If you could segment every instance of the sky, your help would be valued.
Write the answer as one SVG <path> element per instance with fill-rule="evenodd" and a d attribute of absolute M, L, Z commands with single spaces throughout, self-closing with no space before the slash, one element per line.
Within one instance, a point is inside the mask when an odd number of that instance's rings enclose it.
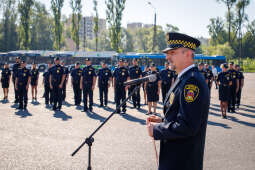
<path fill-rule="evenodd" d="M 207 26 L 209 23 L 209 19 L 212 18 L 221 17 L 225 19 L 227 9 L 223 3 L 217 3 L 216 0 L 150 0 L 151 4 L 154 6 L 155 10 L 149 5 L 147 0 L 126 0 L 126 4 L 125 9 L 123 14 L 122 25 L 124 27 L 126 27 L 127 23 L 137 22 L 141 22 L 145 24 L 154 24 L 154 11 L 157 15 L 157 25 L 161 25 L 164 29 L 166 24 L 171 24 L 178 27 L 182 33 L 185 33 L 197 37 L 203 36 L 208 38 L 209 36 Z M 93 15 L 93 0 L 82 0 L 82 15 L 89 16 Z M 246 12 L 249 17 L 249 21 L 255 20 L 255 0 L 251 0 L 250 5 L 247 7 Z M 100 18 L 105 18 L 105 11 L 106 7 L 105 4 L 105 0 L 98 0 L 98 10 Z M 71 9 L 69 4 L 70 0 L 65 0 L 63 9 L 62 14 L 68 15 L 71 14 Z M 46 5 L 47 9 L 51 10 L 50 9 L 50 0 L 38 0 Z"/>

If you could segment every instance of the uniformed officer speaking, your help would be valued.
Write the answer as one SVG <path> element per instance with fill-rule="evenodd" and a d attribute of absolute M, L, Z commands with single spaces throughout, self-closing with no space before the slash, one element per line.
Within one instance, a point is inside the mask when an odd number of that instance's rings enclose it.
<path fill-rule="evenodd" d="M 80 81 L 82 73 L 82 69 L 80 67 L 80 63 L 78 62 L 76 62 L 75 67 L 76 68 L 72 70 L 71 75 L 71 84 L 73 88 L 74 94 L 74 101 L 76 102 L 74 102 L 76 106 L 79 106 L 81 103 L 81 96 Z"/>
<path fill-rule="evenodd" d="M 197 68 L 194 64 L 194 50 L 201 44 L 198 40 L 187 35 L 178 33 L 167 33 L 168 47 L 163 52 L 167 53 L 167 59 L 175 68 L 178 74 L 178 76 L 174 84 L 169 91 L 164 102 L 164 119 L 154 116 L 147 117 L 147 127 L 149 135 L 156 140 L 160 140 L 160 146 L 159 169 L 162 170 L 203 170 L 203 160 L 205 140 L 209 108 L 209 90 L 202 74 L 200 74 Z"/>
<path fill-rule="evenodd" d="M 137 59 L 133 59 L 133 66 L 130 67 L 129 70 L 130 79 L 133 79 L 142 78 L 142 71 L 140 67 L 138 65 Z M 140 88 L 132 95 L 133 106 L 134 108 L 138 107 L 136 108 L 140 109 Z M 129 88 L 130 92 L 131 92 L 135 89 L 136 85 L 133 85 Z"/>
<path fill-rule="evenodd" d="M 60 60 L 59 57 L 56 57 L 55 60 L 55 66 L 53 66 L 50 70 L 50 88 L 52 89 L 53 95 L 53 110 L 57 110 L 57 108 L 60 112 L 62 105 L 62 90 L 65 77 L 64 73 L 64 69 L 63 68 L 60 64 Z"/>
<path fill-rule="evenodd" d="M 112 79 L 112 74 L 110 69 L 108 67 L 107 69 L 107 64 L 103 61 L 101 62 L 102 68 L 99 70 L 98 75 L 98 85 L 99 89 L 100 103 L 100 107 L 107 106 L 108 102 L 108 89 L 110 86 Z"/>
<path fill-rule="evenodd" d="M 28 98 L 27 94 L 29 86 L 31 80 L 31 76 L 30 72 L 26 67 L 26 63 L 27 62 L 23 61 L 21 62 L 21 66 L 16 73 L 15 78 L 15 89 L 16 89 L 18 93 L 19 105 L 18 109 L 22 109 L 26 110 L 27 108 L 27 104 Z"/>
<path fill-rule="evenodd" d="M 95 69 L 92 67 L 91 62 L 89 58 L 86 58 L 86 67 L 84 68 L 83 69 L 81 78 L 80 83 L 80 89 L 83 89 L 83 93 L 84 111 L 86 112 L 88 108 L 87 105 L 87 99 L 89 95 L 89 110 L 92 111 L 93 109 L 93 92 L 95 87 L 96 81 L 96 76 Z"/>

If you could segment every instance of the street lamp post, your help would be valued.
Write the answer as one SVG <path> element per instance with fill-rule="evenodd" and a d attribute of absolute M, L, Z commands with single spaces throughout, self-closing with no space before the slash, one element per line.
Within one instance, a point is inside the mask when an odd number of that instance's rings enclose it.
<path fill-rule="evenodd" d="M 154 26 L 153 41 L 152 52 L 155 52 L 156 42 L 157 27 L 156 26 L 156 9 L 149 0 L 148 2 L 148 6 L 149 4 L 154 10 Z"/>

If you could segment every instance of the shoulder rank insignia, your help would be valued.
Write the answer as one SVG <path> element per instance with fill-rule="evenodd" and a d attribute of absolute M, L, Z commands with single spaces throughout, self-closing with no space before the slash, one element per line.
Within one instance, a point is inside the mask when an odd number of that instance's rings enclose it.
<path fill-rule="evenodd" d="M 199 89 L 196 85 L 192 84 L 187 84 L 186 86 L 185 84 L 184 91 L 184 95 L 185 101 L 189 103 L 194 101 L 197 97 L 199 93 Z"/>
<path fill-rule="evenodd" d="M 171 106 L 173 102 L 174 100 L 174 98 L 175 96 L 173 92 L 170 94 L 169 102 Z"/>

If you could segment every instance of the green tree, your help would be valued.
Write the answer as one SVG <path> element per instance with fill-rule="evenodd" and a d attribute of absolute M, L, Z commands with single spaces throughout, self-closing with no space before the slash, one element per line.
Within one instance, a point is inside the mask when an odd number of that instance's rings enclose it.
<path fill-rule="evenodd" d="M 111 40 L 111 46 L 115 51 L 119 52 L 121 51 L 120 46 L 121 40 L 120 42 L 121 36 L 121 26 L 122 16 L 125 6 L 125 4 L 126 0 L 107 0 L 105 1 L 107 9 L 106 10 L 106 19 L 110 27 L 109 29 Z"/>
<path fill-rule="evenodd" d="M 99 28 L 98 23 L 99 25 L 99 19 L 97 6 L 98 4 L 97 0 L 93 0 L 94 6 L 93 8 L 95 12 L 94 22 L 94 26 L 93 30 L 94 30 L 95 37 L 96 51 L 98 51 L 98 36 Z"/>
<path fill-rule="evenodd" d="M 18 10 L 20 14 L 20 48 L 26 50 L 30 48 L 30 43 L 31 39 L 30 32 L 30 26 L 31 10 L 34 3 L 34 1 L 32 0 L 24 0 L 19 2 Z"/>
<path fill-rule="evenodd" d="M 214 46 L 219 43 L 222 44 L 224 44 L 226 41 L 226 33 L 224 29 L 224 24 L 223 20 L 219 17 L 215 18 L 211 18 L 210 20 L 210 24 L 207 26 L 209 33 L 209 34 L 211 37 L 211 42 L 210 40 L 211 45 L 215 45 Z"/>
<path fill-rule="evenodd" d="M 31 49 L 34 50 L 52 50 L 54 41 L 53 38 L 53 33 L 52 29 L 53 25 L 53 20 L 50 16 L 46 9 L 45 5 L 39 2 L 35 2 L 34 7 L 32 10 L 31 23 Z"/>
<path fill-rule="evenodd" d="M 82 18 L 81 11 L 82 7 L 81 2 L 81 0 L 70 0 L 70 5 L 72 9 L 72 27 L 71 36 L 74 41 L 76 45 L 76 50 L 79 50 L 80 43 L 79 34 L 80 26 L 81 16 Z"/>
<path fill-rule="evenodd" d="M 234 5 L 236 2 L 236 0 L 215 0 L 220 3 L 221 3 L 221 2 L 225 4 L 227 7 L 227 17 L 228 33 L 228 41 L 230 45 L 231 43 L 231 28 L 232 26 L 231 17 L 232 19 L 231 14 L 231 10 Z"/>
<path fill-rule="evenodd" d="M 5 52 L 15 50 L 19 49 L 18 48 L 18 40 L 17 23 L 16 25 L 17 18 L 16 1 L 14 0 L 2 0 L 1 4 L 1 8 L 3 12 L 2 17 L 2 21 L 0 24 L 0 51 L 4 51 Z"/>
<path fill-rule="evenodd" d="M 228 42 L 224 44 L 219 44 L 215 46 L 203 46 L 201 47 L 202 49 L 203 54 L 208 55 L 222 55 L 226 56 L 226 57 L 228 60 L 233 58 L 233 57 L 235 53 L 235 52 L 229 44 Z"/>
<path fill-rule="evenodd" d="M 54 17 L 54 35 L 55 33 L 54 40 L 54 48 L 58 50 L 60 50 L 62 39 L 62 34 L 63 30 L 61 20 L 61 12 L 64 2 L 64 0 L 51 0 L 51 9 L 53 13 Z"/>

